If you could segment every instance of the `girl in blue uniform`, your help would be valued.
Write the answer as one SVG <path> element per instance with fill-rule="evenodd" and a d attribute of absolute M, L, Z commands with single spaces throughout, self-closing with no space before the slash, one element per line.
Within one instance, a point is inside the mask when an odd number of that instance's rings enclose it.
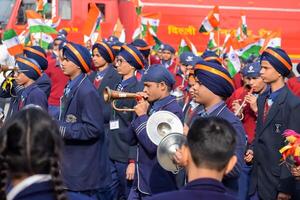
<path fill-rule="evenodd" d="M 58 127 L 48 114 L 39 107 L 27 106 L 19 112 L 5 123 L 0 133 L 0 199 L 3 200 L 7 199 L 8 200 L 64 200 L 66 199 L 81 200 L 89 199 L 78 194 L 75 196 L 74 194 L 70 195 L 64 191 L 58 167 L 60 149 L 62 142 L 59 135 Z"/>

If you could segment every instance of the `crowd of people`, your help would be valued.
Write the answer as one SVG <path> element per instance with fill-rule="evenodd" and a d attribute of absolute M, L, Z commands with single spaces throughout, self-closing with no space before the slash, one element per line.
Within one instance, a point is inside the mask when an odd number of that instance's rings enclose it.
<path fill-rule="evenodd" d="M 4 81 L 0 90 L 0 98 L 10 98 L 10 104 L 5 121 L 0 131 L 0 199 L 14 200 L 55 199 L 141 200 L 194 199 L 281 200 L 300 199 L 300 167 L 292 164 L 282 163 L 279 149 L 285 145 L 285 139 L 282 133 L 289 128 L 300 133 L 300 121 L 297 116 L 300 112 L 300 79 L 292 73 L 293 65 L 288 55 L 283 49 L 269 47 L 258 57 L 252 57 L 243 63 L 239 73 L 231 78 L 226 65 L 226 54 L 221 56 L 216 52 L 207 50 L 200 56 L 187 51 L 176 57 L 176 51 L 171 45 L 164 43 L 156 52 L 141 38 L 125 45 L 113 36 L 91 45 L 84 46 L 67 40 L 67 32 L 62 30 L 47 51 L 38 46 L 25 46 L 23 55 L 18 55 L 14 57 L 17 70 L 13 70 Z M 182 122 L 187 141 L 176 153 L 172 159 L 183 168 L 180 173 L 175 174 L 162 168 L 157 159 L 157 145 L 152 142 L 147 132 L 147 121 L 152 114 L 159 111 L 169 111 L 176 115 Z M 133 99 L 117 99 L 113 104 L 119 108 L 133 108 L 135 112 L 115 110 L 104 98 L 105 87 L 118 92 L 136 93 L 139 98 Z"/>

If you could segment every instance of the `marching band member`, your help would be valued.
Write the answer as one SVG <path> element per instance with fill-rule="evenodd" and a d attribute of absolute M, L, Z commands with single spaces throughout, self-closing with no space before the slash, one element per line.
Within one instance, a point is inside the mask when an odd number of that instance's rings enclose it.
<path fill-rule="evenodd" d="M 177 65 L 175 57 L 175 50 L 171 45 L 167 44 L 162 44 L 164 45 L 161 45 L 162 52 L 162 56 L 161 63 L 165 68 L 169 70 L 171 74 L 175 77 L 178 69 L 177 70 Z"/>
<path fill-rule="evenodd" d="M 13 72 L 13 79 L 14 77 L 12 89 L 8 91 L 1 88 L 0 96 L 6 98 L 11 98 L 10 103 L 10 107 L 7 116 L 9 118 L 18 111 L 22 109 L 25 105 L 32 104 L 38 105 L 47 110 L 48 106 L 46 94 L 36 85 L 35 81 L 41 76 L 42 72 L 39 65 L 35 60 L 21 56 L 16 59 L 16 64 L 19 69 Z"/>
<path fill-rule="evenodd" d="M 261 69 L 260 73 L 262 78 L 265 83 L 270 85 L 270 90 L 259 96 L 257 102 L 258 110 L 258 114 L 255 138 L 253 142 L 253 150 L 248 150 L 249 162 L 253 156 L 253 165 L 250 182 L 249 193 L 252 200 L 259 199 L 278 199 L 285 200 L 290 199 L 294 182 L 291 174 L 285 165 L 280 165 L 281 156 L 279 150 L 284 144 L 284 138 L 281 134 L 287 129 L 292 129 L 299 133 L 300 129 L 299 112 L 300 114 L 300 102 L 299 98 L 293 95 L 285 85 L 284 79 L 290 72 L 292 68 L 291 60 L 285 51 L 279 48 L 268 47 L 262 54 L 261 59 Z"/>
<path fill-rule="evenodd" d="M 39 46 L 32 46 L 30 47 L 25 47 L 24 50 L 24 56 L 35 60 L 39 65 L 41 67 L 42 73 L 41 77 L 36 80 L 36 83 L 40 89 L 44 91 L 47 97 L 48 98 L 49 98 L 51 89 L 51 81 L 49 77 L 44 71 L 48 68 L 48 64 L 47 57 L 45 50 Z"/>
<path fill-rule="evenodd" d="M 236 140 L 236 135 L 235 131 L 228 121 L 215 117 L 209 117 L 207 118 L 200 118 L 196 119 L 187 135 L 187 144 L 181 148 L 183 159 L 182 157 L 183 163 L 181 163 L 185 168 L 187 172 L 188 182 L 185 186 L 178 191 L 174 191 L 158 194 L 148 199 L 150 200 L 209 200 L 207 199 L 216 200 L 233 200 L 237 199 L 234 195 L 230 194 L 222 182 L 223 177 L 231 171 L 237 161 L 237 158 L 235 154 Z"/>
<path fill-rule="evenodd" d="M 175 98 L 170 95 L 170 92 L 175 82 L 173 75 L 162 65 L 151 65 L 144 75 L 142 79 L 144 83 L 144 89 L 142 93 L 139 93 L 146 99 L 141 99 L 135 107 L 135 110 L 137 117 L 132 123 L 134 131 L 128 138 L 132 143 L 138 145 L 137 150 L 138 154 L 137 157 L 137 175 L 134 180 L 134 185 L 130 192 L 128 199 L 130 200 L 137 199 L 143 199 L 157 193 L 178 189 L 176 183 L 175 175 L 170 172 L 164 170 L 159 164 L 156 158 L 156 152 L 157 146 L 151 142 L 146 131 L 146 124 L 149 117 L 154 112 L 162 110 L 170 111 L 176 115 L 183 121 L 183 116 L 182 109 L 178 104 Z"/>
<path fill-rule="evenodd" d="M 247 142 L 249 147 L 254 139 L 256 125 L 257 115 L 257 99 L 258 95 L 263 93 L 266 90 L 267 86 L 263 81 L 260 76 L 260 72 L 261 68 L 259 62 L 256 62 L 247 64 L 243 69 L 241 73 L 243 77 L 244 83 L 245 81 L 245 86 L 241 87 L 234 91 L 234 92 L 231 96 L 229 101 L 226 102 L 231 111 L 235 113 L 235 115 L 239 117 L 243 125 L 247 135 Z M 241 186 L 239 191 L 241 199 L 248 199 L 248 191 L 249 183 L 251 168 L 248 163 L 243 163 L 239 181 Z"/>
<path fill-rule="evenodd" d="M 106 190 L 111 183 L 111 176 L 107 148 L 107 140 L 104 132 L 101 99 L 96 89 L 88 78 L 86 73 L 90 71 L 91 61 L 90 52 L 84 47 L 78 44 L 72 43 L 68 43 L 63 48 L 62 72 L 70 79 L 64 90 L 64 94 L 61 99 L 60 112 L 60 116 L 58 122 L 61 136 L 64 140 L 65 145 L 63 149 L 61 165 L 61 173 L 67 190 L 76 193 L 81 193 L 90 196 L 95 196 L 99 199 L 112 199 L 113 194 Z"/>
<path fill-rule="evenodd" d="M 239 185 L 238 183 L 242 165 L 243 163 L 243 156 L 245 151 L 246 143 L 246 135 L 243 127 L 240 121 L 227 107 L 224 101 L 227 98 L 231 95 L 234 89 L 233 82 L 228 72 L 225 68 L 220 65 L 210 62 L 203 61 L 199 61 L 195 66 L 196 83 L 192 86 L 194 93 L 193 97 L 195 102 L 203 105 L 204 109 L 199 112 L 197 117 L 201 117 L 214 116 L 222 118 L 230 122 L 236 131 L 237 141 L 236 149 L 235 150 L 235 154 L 238 158 L 237 163 L 234 168 L 229 174 L 224 177 L 223 181 L 224 185 L 230 189 L 232 193 L 238 194 L 239 189 Z"/>
<path fill-rule="evenodd" d="M 115 59 L 115 55 L 114 51 L 110 45 L 108 43 L 104 42 L 99 42 L 101 43 L 95 43 L 92 48 L 92 58 L 96 71 L 93 71 L 89 76 L 89 78 L 94 85 L 98 92 L 101 97 L 102 109 L 102 111 L 104 119 L 104 123 L 105 129 L 108 129 L 109 125 L 110 116 L 111 108 L 110 103 L 104 103 L 103 92 L 105 88 L 105 87 L 114 88 L 116 87 L 117 83 L 119 83 L 121 79 L 121 77 L 117 72 L 113 65 L 111 64 L 113 63 Z"/>
<path fill-rule="evenodd" d="M 118 112 L 111 109 L 110 116 L 110 124 L 108 132 L 109 144 L 109 154 L 112 166 L 112 171 L 116 172 L 117 180 L 119 186 L 118 195 L 118 199 L 122 200 L 127 199 L 130 191 L 135 174 L 136 145 L 131 145 L 126 138 L 126 137 L 131 130 L 131 126 L 130 122 L 135 118 L 135 112 Z M 143 56 L 139 50 L 132 45 L 123 45 L 116 59 L 116 64 L 117 72 L 122 78 L 117 82 L 113 88 L 118 91 L 125 92 L 136 93 L 143 90 L 143 84 L 136 79 L 135 71 L 143 69 L 144 65 Z M 116 107 L 123 108 L 133 108 L 136 104 L 136 99 L 121 99 L 115 101 Z"/>

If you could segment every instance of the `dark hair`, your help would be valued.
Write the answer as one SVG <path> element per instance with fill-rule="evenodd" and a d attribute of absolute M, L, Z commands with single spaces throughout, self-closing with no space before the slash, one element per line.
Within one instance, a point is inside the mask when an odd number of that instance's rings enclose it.
<path fill-rule="evenodd" d="M 6 194 L 5 190 L 7 185 L 8 173 L 12 179 L 36 174 L 51 174 L 55 195 L 57 200 L 63 200 L 67 199 L 60 176 L 58 167 L 59 153 L 62 142 L 59 135 L 59 131 L 56 123 L 44 110 L 34 107 L 28 107 L 15 114 L 16 115 L 5 122 L 0 132 L 0 199 L 6 199 Z"/>
<path fill-rule="evenodd" d="M 234 155 L 236 142 L 236 133 L 233 127 L 226 120 L 216 117 L 206 117 L 204 118 L 199 118 L 195 120 L 190 129 L 187 136 L 187 143 L 189 148 L 191 152 L 192 159 L 197 167 L 201 167 L 208 168 L 220 171 L 224 169 L 231 157 Z"/>

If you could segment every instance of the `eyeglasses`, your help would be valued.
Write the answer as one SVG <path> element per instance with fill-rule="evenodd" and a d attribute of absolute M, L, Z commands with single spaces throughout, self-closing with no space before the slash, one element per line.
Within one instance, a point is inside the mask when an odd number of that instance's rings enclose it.
<path fill-rule="evenodd" d="M 116 64 L 120 65 L 124 62 L 125 62 L 127 61 L 121 58 L 117 58 L 115 59 L 116 63 Z"/>
<path fill-rule="evenodd" d="M 54 43 L 53 46 L 59 46 L 61 44 L 59 43 Z"/>

